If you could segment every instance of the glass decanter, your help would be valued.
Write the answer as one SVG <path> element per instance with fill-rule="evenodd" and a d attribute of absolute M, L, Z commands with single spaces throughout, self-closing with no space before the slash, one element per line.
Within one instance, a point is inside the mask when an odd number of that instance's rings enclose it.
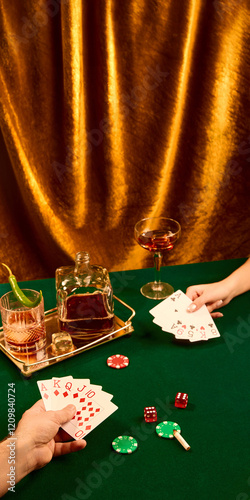
<path fill-rule="evenodd" d="M 60 330 L 70 334 L 75 345 L 83 344 L 111 331 L 114 329 L 114 315 L 113 292 L 108 272 L 105 268 L 90 264 L 90 255 L 86 252 L 77 252 L 74 266 L 62 266 L 56 270 L 57 310 Z"/>

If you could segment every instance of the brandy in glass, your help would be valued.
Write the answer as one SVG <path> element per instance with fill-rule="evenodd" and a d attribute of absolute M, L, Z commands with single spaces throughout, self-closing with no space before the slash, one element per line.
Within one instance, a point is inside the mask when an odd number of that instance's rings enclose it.
<path fill-rule="evenodd" d="M 169 284 L 161 281 L 160 273 L 163 257 L 168 251 L 172 250 L 177 240 L 180 236 L 181 231 L 181 227 L 179 223 L 173 219 L 164 217 L 155 217 L 151 218 L 145 218 L 137 222 L 134 229 L 135 240 L 145 249 L 154 253 L 155 280 L 152 282 L 145 284 L 141 289 L 141 293 L 148 298 L 158 300 L 166 298 L 174 292 L 174 288 Z"/>
<path fill-rule="evenodd" d="M 32 308 L 24 306 L 20 303 L 12 291 L 10 291 L 0 298 L 0 305 L 5 345 L 8 350 L 17 358 L 27 363 L 32 363 L 40 361 L 46 357 L 46 335 L 44 315 L 44 302 L 43 297 L 38 305 Z M 23 291 L 31 301 L 35 301 L 39 297 L 39 292 L 25 288 Z"/>

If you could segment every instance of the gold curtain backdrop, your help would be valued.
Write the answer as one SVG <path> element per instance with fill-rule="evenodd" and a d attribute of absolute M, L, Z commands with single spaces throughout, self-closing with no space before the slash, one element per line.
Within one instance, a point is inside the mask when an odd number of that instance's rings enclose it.
<path fill-rule="evenodd" d="M 152 255 L 138 246 L 133 235 L 134 224 L 142 217 L 165 216 L 177 219 L 182 227 L 182 236 L 173 251 L 168 254 L 165 264 L 181 264 L 249 256 L 250 252 L 250 207 L 249 198 L 250 176 L 250 117 L 249 112 L 250 90 L 250 4 L 249 0 L 92 0 L 25 0 L 19 1 L 0 0 L 0 108 L 1 146 L 0 221 L 0 259 L 11 267 L 18 280 L 52 277 L 56 267 L 70 263 L 78 250 L 89 251 L 93 263 L 102 265 L 113 271 L 153 266 Z M 0 281 L 7 281 L 6 272 L 0 270 Z"/>

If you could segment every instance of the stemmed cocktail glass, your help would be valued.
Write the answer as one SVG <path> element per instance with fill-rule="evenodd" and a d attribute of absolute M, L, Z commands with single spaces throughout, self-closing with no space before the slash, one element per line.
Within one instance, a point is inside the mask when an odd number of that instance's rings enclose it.
<path fill-rule="evenodd" d="M 173 287 L 167 283 L 162 282 L 160 278 L 160 272 L 163 256 L 166 252 L 172 249 L 175 243 L 180 236 L 181 232 L 181 227 L 179 223 L 173 219 L 164 217 L 154 217 L 150 218 L 145 218 L 137 222 L 134 229 L 135 240 L 144 248 L 154 253 L 155 281 L 146 284 L 141 288 L 141 292 L 145 297 L 158 300 L 163 299 L 172 294 L 174 291 Z"/>

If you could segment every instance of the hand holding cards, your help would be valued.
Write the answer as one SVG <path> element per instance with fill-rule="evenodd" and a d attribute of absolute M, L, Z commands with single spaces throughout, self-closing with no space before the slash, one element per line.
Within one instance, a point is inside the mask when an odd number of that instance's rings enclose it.
<path fill-rule="evenodd" d="M 154 317 L 153 322 L 160 326 L 162 330 L 173 334 L 176 339 L 187 340 L 194 342 L 219 337 L 220 334 L 206 306 L 204 305 L 198 310 L 191 313 L 187 311 L 187 307 L 193 302 L 180 290 L 178 290 L 149 311 Z"/>
<path fill-rule="evenodd" d="M 39 381 L 37 382 L 46 411 L 51 410 L 59 410 L 70 404 L 76 405 L 76 412 L 72 420 L 63 425 L 62 428 L 71 436 L 75 439 L 82 439 L 115 411 L 119 408 L 111 402 L 113 395 L 102 391 L 102 386 L 90 384 L 90 379 L 75 379 L 71 376 L 59 378 L 53 377 L 52 379 Z"/>

